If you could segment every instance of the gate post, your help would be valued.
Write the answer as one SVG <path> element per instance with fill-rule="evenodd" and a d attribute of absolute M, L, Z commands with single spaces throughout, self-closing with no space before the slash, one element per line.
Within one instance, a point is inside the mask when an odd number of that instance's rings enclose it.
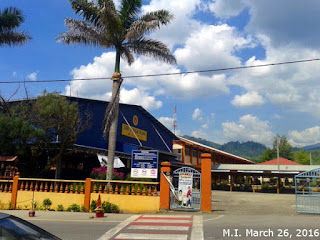
<path fill-rule="evenodd" d="M 211 212 L 211 154 L 205 153 L 200 155 L 202 159 L 201 162 L 201 211 L 204 212 Z"/>
<path fill-rule="evenodd" d="M 160 182 L 160 209 L 169 209 L 170 205 L 170 186 L 168 182 L 164 176 L 163 177 L 162 171 L 164 174 L 169 173 L 170 173 L 171 169 L 171 163 L 169 162 L 163 162 L 161 163 Z"/>

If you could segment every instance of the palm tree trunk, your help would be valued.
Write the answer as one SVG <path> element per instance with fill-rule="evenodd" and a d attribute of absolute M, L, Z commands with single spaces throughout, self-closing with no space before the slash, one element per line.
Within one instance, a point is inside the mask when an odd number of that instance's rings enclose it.
<path fill-rule="evenodd" d="M 108 154 L 107 172 L 106 176 L 106 180 L 111 180 L 112 178 L 114 166 L 114 160 L 116 147 L 117 133 L 118 118 L 119 108 L 119 98 L 116 98 L 115 104 L 116 106 L 113 120 L 112 120 L 109 133 Z M 120 54 L 117 50 L 116 55 L 115 72 L 112 79 L 113 80 L 112 97 L 113 99 L 119 90 L 121 78 L 120 71 Z"/>

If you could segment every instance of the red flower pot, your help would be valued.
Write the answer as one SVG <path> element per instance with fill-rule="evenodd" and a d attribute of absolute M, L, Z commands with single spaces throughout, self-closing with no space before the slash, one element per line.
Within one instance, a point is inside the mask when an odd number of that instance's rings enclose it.
<path fill-rule="evenodd" d="M 104 217 L 104 211 L 96 211 L 96 218 L 100 218 Z"/>
<path fill-rule="evenodd" d="M 34 210 L 30 210 L 29 213 L 29 217 L 34 217 L 35 215 L 35 211 Z"/>

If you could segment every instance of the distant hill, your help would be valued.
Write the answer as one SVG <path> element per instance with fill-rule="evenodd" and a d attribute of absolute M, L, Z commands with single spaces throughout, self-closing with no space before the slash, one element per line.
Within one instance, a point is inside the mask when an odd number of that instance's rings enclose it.
<path fill-rule="evenodd" d="M 245 142 L 238 142 L 240 141 L 233 142 L 229 142 L 222 145 L 209 141 L 205 139 L 192 137 L 192 136 L 185 135 L 182 137 L 202 144 L 203 144 L 232 154 L 243 157 L 248 158 L 256 158 L 260 156 L 266 149 L 266 148 L 267 147 L 262 144 L 251 141 Z"/>
<path fill-rule="evenodd" d="M 316 143 L 318 144 L 315 144 L 303 147 L 304 150 L 320 150 L 320 143 Z"/>
<path fill-rule="evenodd" d="M 221 145 L 207 140 L 206 139 L 198 138 L 186 135 L 182 136 L 182 137 L 199 143 L 206 145 L 207 146 L 208 146 L 219 149 L 221 148 Z"/>
<path fill-rule="evenodd" d="M 255 142 L 251 141 L 245 142 L 234 141 L 236 142 L 229 142 L 225 144 L 224 143 L 220 149 L 221 150 L 230 153 L 234 154 L 235 155 L 244 157 L 249 158 L 255 158 L 259 156 L 266 150 L 266 146 L 262 144 Z"/>

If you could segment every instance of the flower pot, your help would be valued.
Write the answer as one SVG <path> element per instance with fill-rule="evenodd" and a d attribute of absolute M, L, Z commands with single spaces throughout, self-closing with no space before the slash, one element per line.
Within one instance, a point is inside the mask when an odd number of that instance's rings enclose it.
<path fill-rule="evenodd" d="M 96 218 L 100 218 L 104 217 L 104 211 L 96 211 Z"/>
<path fill-rule="evenodd" d="M 34 217 L 35 215 L 35 211 L 34 210 L 30 210 L 29 213 L 29 217 Z"/>

